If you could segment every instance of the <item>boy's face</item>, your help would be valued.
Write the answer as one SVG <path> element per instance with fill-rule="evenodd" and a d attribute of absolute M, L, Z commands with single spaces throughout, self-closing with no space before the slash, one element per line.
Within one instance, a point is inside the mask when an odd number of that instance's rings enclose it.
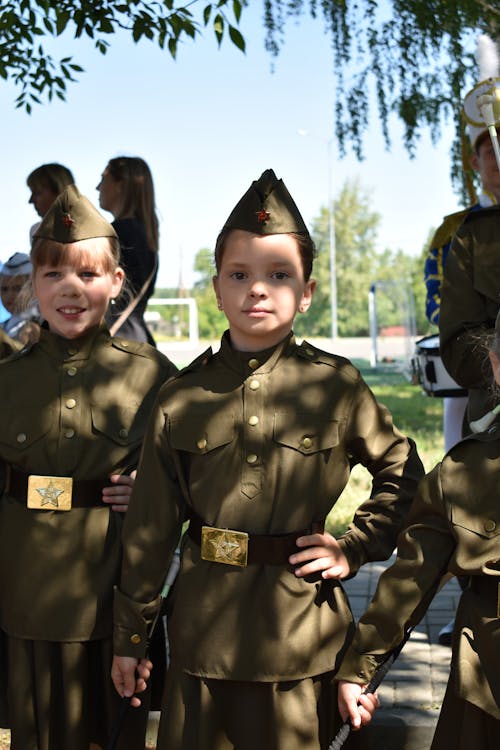
<path fill-rule="evenodd" d="M 301 257 L 296 239 L 286 234 L 260 236 L 241 230 L 234 230 L 227 238 L 219 273 L 213 281 L 218 302 L 229 322 L 232 345 L 239 351 L 258 351 L 278 344 L 290 331 L 297 311 L 304 312 L 309 308 L 316 281 L 305 281 Z"/>

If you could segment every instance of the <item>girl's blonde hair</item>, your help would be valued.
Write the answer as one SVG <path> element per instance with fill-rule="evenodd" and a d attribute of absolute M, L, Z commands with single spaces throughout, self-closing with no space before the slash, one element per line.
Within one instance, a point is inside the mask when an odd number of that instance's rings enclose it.
<path fill-rule="evenodd" d="M 111 237 L 98 237 L 67 244 L 44 238 L 36 238 L 33 243 L 30 255 L 34 273 L 39 266 L 48 265 L 56 267 L 60 265 L 68 265 L 98 267 L 106 273 L 113 273 L 118 267 L 120 263 L 120 248 L 118 239 Z"/>

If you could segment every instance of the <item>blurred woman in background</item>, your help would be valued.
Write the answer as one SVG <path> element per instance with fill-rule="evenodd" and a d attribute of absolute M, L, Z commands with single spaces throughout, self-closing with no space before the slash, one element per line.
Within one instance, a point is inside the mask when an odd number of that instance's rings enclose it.
<path fill-rule="evenodd" d="M 142 158 L 120 156 L 110 160 L 103 172 L 98 187 L 100 207 L 114 216 L 112 224 L 120 240 L 121 252 L 121 265 L 125 271 L 129 289 L 129 298 L 123 297 L 116 301 L 106 319 L 112 333 L 130 339 L 155 344 L 153 337 L 147 327 L 144 316 L 148 301 L 154 291 L 158 267 L 158 251 L 159 241 L 158 220 L 155 209 L 154 187 L 151 172 L 147 164 Z"/>
<path fill-rule="evenodd" d="M 29 203 L 33 205 L 41 219 L 45 215 L 59 194 L 69 185 L 74 184 L 75 181 L 72 173 L 66 166 L 56 163 L 49 163 L 42 165 L 31 172 L 27 178 L 27 184 L 31 192 Z M 33 236 L 40 223 L 38 222 L 30 228 L 30 244 Z"/>

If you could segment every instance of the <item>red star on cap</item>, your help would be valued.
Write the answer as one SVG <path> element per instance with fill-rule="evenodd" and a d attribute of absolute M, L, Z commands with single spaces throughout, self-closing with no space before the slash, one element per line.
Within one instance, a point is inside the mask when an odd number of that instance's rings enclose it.
<path fill-rule="evenodd" d="M 65 213 L 67 214 L 63 214 L 62 220 L 65 226 L 68 227 L 72 226 L 74 224 L 74 220 L 71 217 L 69 213 Z"/>
<path fill-rule="evenodd" d="M 263 208 L 261 210 L 257 212 L 257 218 L 259 222 L 264 223 L 269 220 L 270 216 L 269 212 Z"/>

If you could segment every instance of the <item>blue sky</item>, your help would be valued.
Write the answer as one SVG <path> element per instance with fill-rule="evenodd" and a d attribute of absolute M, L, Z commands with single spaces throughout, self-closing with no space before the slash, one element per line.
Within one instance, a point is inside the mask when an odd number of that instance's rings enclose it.
<path fill-rule="evenodd" d="M 245 56 L 226 41 L 219 51 L 210 33 L 195 43 L 186 42 L 175 61 L 148 42 L 135 45 L 124 36 L 117 37 L 104 58 L 87 43 L 65 38 L 57 44 L 57 52 L 73 55 L 87 71 L 69 88 L 67 100 L 35 108 L 31 116 L 14 108 L 15 88 L 9 83 L 0 85 L 2 178 L 0 188 L 3 221 L 0 245 L 0 260 L 5 260 L 15 251 L 28 251 L 29 228 L 38 218 L 28 202 L 27 174 L 39 164 L 56 160 L 70 167 L 82 192 L 97 203 L 96 183 L 109 158 L 122 154 L 143 156 L 153 170 L 160 221 L 161 243 L 159 286 L 176 286 L 181 266 L 185 283 L 193 282 L 192 261 L 200 247 L 212 247 L 219 229 L 238 198 L 265 168 L 271 167 L 283 178 L 308 223 L 328 199 L 328 140 L 333 137 L 334 73 L 330 42 L 320 22 L 304 18 L 299 25 L 289 23 L 283 50 L 274 62 L 264 50 L 260 3 L 254 3 L 243 13 L 241 28 L 248 42 Z M 393 151 L 385 152 L 374 108 L 365 144 L 366 159 L 359 164 L 352 154 L 340 161 L 334 141 L 332 152 L 333 194 L 337 194 L 346 179 L 358 177 L 363 187 L 371 191 L 373 209 L 382 215 L 378 246 L 420 253 L 430 228 L 459 206 L 449 181 L 449 128 L 436 148 L 424 135 L 414 161 L 404 151 L 397 125 L 392 129 Z"/>

